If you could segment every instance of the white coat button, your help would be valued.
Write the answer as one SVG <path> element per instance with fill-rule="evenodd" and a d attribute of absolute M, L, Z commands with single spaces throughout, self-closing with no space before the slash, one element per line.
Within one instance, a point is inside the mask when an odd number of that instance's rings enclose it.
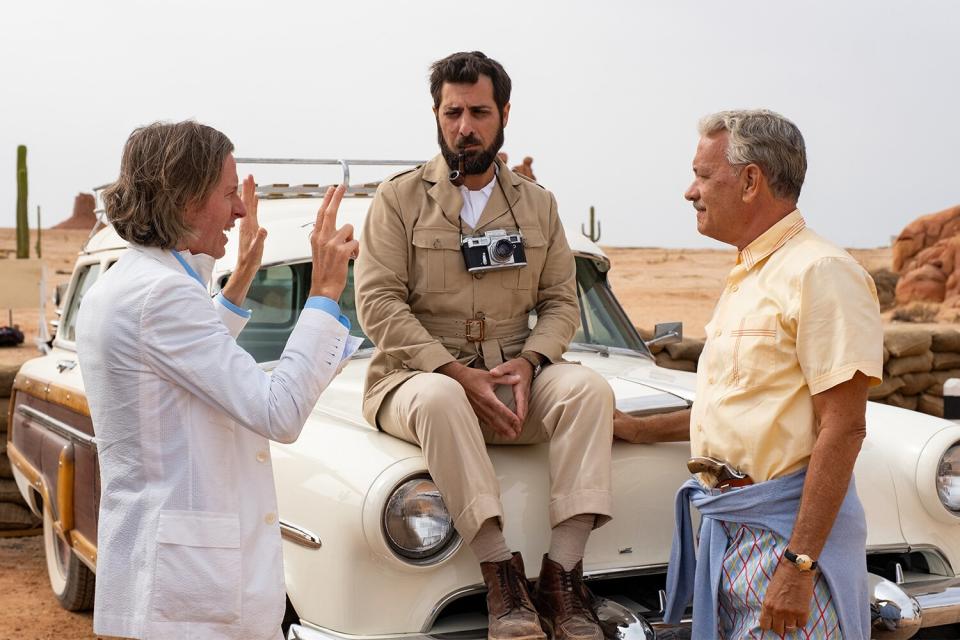
<path fill-rule="evenodd" d="M 737 292 L 739 289 L 740 288 L 736 285 L 734 285 L 731 287 L 731 291 L 733 292 Z"/>
<path fill-rule="evenodd" d="M 708 379 L 708 383 L 712 385 L 713 383 L 714 385 L 715 380 L 713 376 L 709 376 Z"/>
<path fill-rule="evenodd" d="M 720 337 L 722 334 L 722 330 L 718 329 L 715 333 L 715 335 L 716 337 Z"/>
<path fill-rule="evenodd" d="M 265 463 L 268 458 L 268 454 L 266 450 L 261 450 L 256 453 L 256 460 L 261 463 Z"/>
<path fill-rule="evenodd" d="M 276 520 L 276 514 L 271 512 L 267 514 L 264 518 L 264 522 L 269 525 L 274 523 Z"/>

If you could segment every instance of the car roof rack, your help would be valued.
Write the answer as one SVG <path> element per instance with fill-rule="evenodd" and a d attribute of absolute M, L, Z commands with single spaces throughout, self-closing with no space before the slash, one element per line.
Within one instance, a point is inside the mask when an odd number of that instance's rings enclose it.
<path fill-rule="evenodd" d="M 340 183 L 346 185 L 346 193 L 356 195 L 370 195 L 374 193 L 380 181 L 357 184 L 350 184 L 350 166 L 415 166 L 425 163 L 420 160 L 337 159 L 279 158 L 237 157 L 236 162 L 240 164 L 297 165 L 323 165 L 340 166 L 342 170 L 342 179 Z M 287 184 L 258 185 L 256 191 L 259 198 L 310 197 L 323 196 L 330 185 L 310 184 L 293 185 Z"/>
<path fill-rule="evenodd" d="M 417 166 L 425 163 L 420 160 L 335 159 L 280 158 L 235 157 L 237 164 L 304 165 L 323 165 L 340 166 L 342 170 L 342 184 L 347 185 L 347 193 L 357 195 L 370 195 L 374 193 L 380 181 L 353 185 L 350 184 L 350 166 Z M 258 197 L 270 199 L 292 197 L 322 197 L 330 185 L 308 184 L 294 185 L 284 184 L 258 185 L 256 191 Z M 98 230 L 108 225 L 102 200 L 102 192 L 113 183 L 108 183 L 93 188 L 96 203 L 94 212 L 96 221 L 83 245 L 83 251 Z"/>

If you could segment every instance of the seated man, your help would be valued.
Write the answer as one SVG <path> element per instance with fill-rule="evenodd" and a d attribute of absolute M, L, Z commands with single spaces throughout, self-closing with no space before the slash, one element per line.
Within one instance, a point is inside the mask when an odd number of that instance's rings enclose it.
<path fill-rule="evenodd" d="M 544 638 L 537 611 L 557 639 L 603 637 L 589 604 L 581 594 L 582 556 L 591 530 L 609 520 L 611 511 L 610 475 L 613 393 L 603 378 L 589 369 L 560 362 L 577 328 L 579 315 L 575 284 L 575 262 L 564 235 L 552 194 L 495 160 L 509 115 L 510 80 L 500 64 L 478 52 L 454 54 L 432 65 L 431 86 L 441 154 L 425 164 L 381 184 L 366 220 L 356 270 L 357 301 L 360 323 L 377 348 L 366 379 L 363 414 L 372 425 L 419 446 L 460 534 L 477 555 L 488 591 L 489 638 Z M 499 485 L 484 443 L 527 444 L 550 442 L 552 540 L 531 599 L 521 557 L 510 552 L 503 535 Z M 523 236 L 522 244 L 503 238 L 484 244 L 494 230 Z M 461 252 L 462 237 L 477 239 L 470 251 Z M 538 314 L 535 329 L 528 328 L 531 310 Z"/>

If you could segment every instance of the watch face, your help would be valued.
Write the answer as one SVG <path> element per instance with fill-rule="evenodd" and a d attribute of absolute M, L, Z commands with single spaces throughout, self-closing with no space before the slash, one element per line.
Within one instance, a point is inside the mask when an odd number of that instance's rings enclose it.
<path fill-rule="evenodd" d="M 796 560 L 796 564 L 801 570 L 808 571 L 812 568 L 813 564 L 812 560 L 809 556 L 802 554 L 798 555 Z"/>

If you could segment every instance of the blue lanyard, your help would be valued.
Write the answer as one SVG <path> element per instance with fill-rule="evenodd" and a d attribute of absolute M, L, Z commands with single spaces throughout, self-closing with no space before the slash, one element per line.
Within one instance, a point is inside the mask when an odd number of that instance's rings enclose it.
<path fill-rule="evenodd" d="M 172 254 L 184 268 L 188 275 L 197 281 L 206 290 L 206 286 L 200 276 L 180 254 L 175 251 L 171 251 Z"/>

